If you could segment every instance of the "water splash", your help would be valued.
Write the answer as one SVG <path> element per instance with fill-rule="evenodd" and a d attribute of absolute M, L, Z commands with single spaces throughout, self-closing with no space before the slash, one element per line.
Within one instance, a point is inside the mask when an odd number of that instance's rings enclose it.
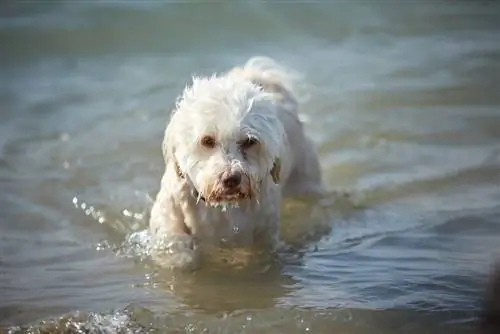
<path fill-rule="evenodd" d="M 141 231 L 135 232 L 129 235 L 124 241 L 117 251 L 118 255 L 127 257 L 136 258 L 141 260 L 145 260 L 150 257 L 151 251 L 151 237 L 148 230 L 146 229 Z"/>
<path fill-rule="evenodd" d="M 409 310 L 378 310 L 378 316 L 385 321 L 376 321 L 371 319 L 369 310 L 357 309 L 342 309 L 327 308 L 321 311 L 304 309 L 286 309 L 281 307 L 259 310 L 242 310 L 231 312 L 219 312 L 215 315 L 198 312 L 186 312 L 182 310 L 171 310 L 167 312 L 158 313 L 149 308 L 138 305 L 132 304 L 122 309 L 104 313 L 89 313 L 77 312 L 54 319 L 44 320 L 37 324 L 28 326 L 16 326 L 7 328 L 5 332 L 10 334 L 69 333 L 109 334 L 114 333 L 132 334 L 139 333 L 266 333 L 276 332 L 294 334 L 303 333 L 351 332 L 362 333 L 380 332 L 387 333 L 402 333 L 417 334 L 423 332 L 437 334 L 445 334 L 478 333 L 474 328 L 474 318 L 462 324 L 442 324 L 443 319 L 464 317 L 463 312 L 440 312 L 432 314 L 417 314 Z"/>
<path fill-rule="evenodd" d="M 96 209 L 94 206 L 90 205 L 85 202 L 80 200 L 75 195 L 72 200 L 73 205 L 77 208 L 82 210 L 87 216 L 90 216 L 97 221 L 102 224 L 106 222 L 106 218 L 105 213 L 101 211 Z"/>

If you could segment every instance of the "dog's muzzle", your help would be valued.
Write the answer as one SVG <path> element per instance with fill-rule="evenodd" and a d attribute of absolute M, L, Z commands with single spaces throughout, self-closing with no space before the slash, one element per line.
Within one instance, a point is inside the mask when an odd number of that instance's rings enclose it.
<path fill-rule="evenodd" d="M 201 200 L 207 204 L 214 206 L 223 203 L 231 203 L 235 204 L 241 200 L 251 198 L 251 195 L 241 193 L 239 188 L 242 181 L 242 175 L 239 173 L 235 173 L 225 176 L 222 180 L 225 189 L 224 193 L 219 193 L 218 196 L 211 196 L 208 200 L 200 193 L 196 187 L 181 169 L 179 165 L 175 161 L 175 168 L 177 175 L 181 178 L 186 180 L 190 183 L 191 189 L 191 195 L 197 202 Z"/>

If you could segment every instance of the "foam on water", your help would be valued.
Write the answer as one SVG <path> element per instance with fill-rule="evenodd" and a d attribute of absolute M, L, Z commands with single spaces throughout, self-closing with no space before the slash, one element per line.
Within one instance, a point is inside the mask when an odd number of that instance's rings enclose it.
<path fill-rule="evenodd" d="M 360 333 L 373 331 L 373 325 L 367 320 L 368 310 L 358 309 L 343 309 L 326 308 L 318 312 L 301 308 L 290 310 L 280 307 L 264 310 L 255 310 L 228 312 L 221 312 L 214 316 L 197 312 L 173 312 L 169 314 L 146 308 L 136 304 L 132 304 L 123 309 L 102 313 L 89 313 L 79 312 L 62 316 L 55 320 L 47 320 L 31 326 L 13 326 L 6 330 L 8 334 L 69 333 L 107 334 L 122 333 L 128 334 L 151 333 L 203 333 L 242 334 L 267 332 L 264 324 L 269 321 L 273 321 L 272 332 L 292 334 L 307 333 L 322 333 L 339 332 Z M 426 333 L 433 334 L 439 334 L 443 333 L 440 317 L 468 319 L 468 315 L 463 313 L 446 314 L 439 312 L 432 314 L 422 314 L 418 317 L 410 311 L 404 310 L 379 310 L 378 314 L 382 320 L 378 325 L 377 332 L 388 334 L 398 334 L 402 332 L 409 334 L 421 334 L 418 321 L 425 321 L 427 325 Z M 454 330 L 453 334 L 471 333 L 471 327 L 470 318 L 462 323 L 462 328 Z"/>

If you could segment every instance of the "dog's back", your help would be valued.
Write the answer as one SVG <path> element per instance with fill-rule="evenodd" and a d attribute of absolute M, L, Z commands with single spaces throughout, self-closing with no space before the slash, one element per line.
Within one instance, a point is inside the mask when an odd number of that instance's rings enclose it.
<path fill-rule="evenodd" d="M 291 196 L 302 194 L 321 194 L 325 191 L 322 186 L 320 166 L 314 145 L 305 134 L 299 111 L 300 104 L 306 102 L 309 98 L 303 76 L 296 72 L 279 64 L 271 58 L 258 56 L 250 58 L 242 67 L 235 67 L 228 74 L 244 77 L 258 85 L 265 91 L 273 94 L 280 107 L 277 110 L 278 116 L 285 128 L 289 143 L 287 156 L 292 158 L 292 169 L 284 177 L 284 196 Z"/>
<path fill-rule="evenodd" d="M 305 86 L 302 75 L 292 70 L 281 65 L 269 57 L 258 56 L 250 58 L 242 67 L 235 67 L 228 74 L 233 75 L 244 76 L 254 83 L 261 86 L 264 91 L 275 94 L 276 100 L 281 103 L 286 110 L 298 116 L 298 106 L 309 99 L 309 95 Z"/>

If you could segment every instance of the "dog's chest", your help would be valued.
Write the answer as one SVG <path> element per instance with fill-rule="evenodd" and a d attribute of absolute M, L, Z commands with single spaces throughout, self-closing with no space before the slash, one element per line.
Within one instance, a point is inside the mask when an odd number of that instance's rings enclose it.
<path fill-rule="evenodd" d="M 192 222 L 192 232 L 197 238 L 214 243 L 233 244 L 240 246 L 251 245 L 254 241 L 254 234 L 257 228 L 265 219 L 265 215 L 261 210 L 254 211 L 243 208 L 229 208 L 224 211 L 219 208 L 206 207 L 203 203 L 198 203 L 196 210 L 196 217 Z"/>

